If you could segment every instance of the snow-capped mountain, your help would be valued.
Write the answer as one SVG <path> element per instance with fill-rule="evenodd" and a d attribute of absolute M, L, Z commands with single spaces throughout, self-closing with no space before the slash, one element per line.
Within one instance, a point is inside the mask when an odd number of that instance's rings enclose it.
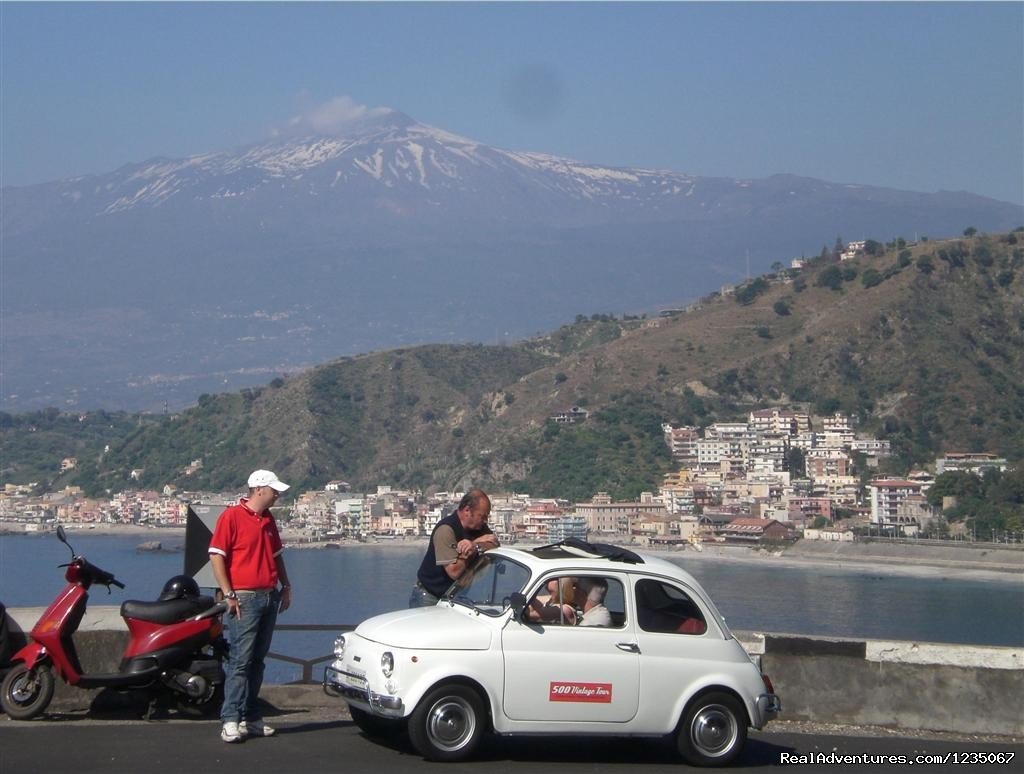
<path fill-rule="evenodd" d="M 540 332 L 582 313 L 642 311 L 679 303 L 745 277 L 748 258 L 754 270 L 845 239 L 957 234 L 969 224 L 986 231 L 1010 229 L 1024 222 L 1023 208 L 963 193 L 925 194 L 780 176 L 757 181 L 696 177 L 673 171 L 615 168 L 538 153 L 495 148 L 418 122 L 391 110 L 350 126 L 338 136 L 284 136 L 236 150 L 127 165 L 113 172 L 3 190 L 4 393 L 0 405 L 14 409 L 56 404 L 138 407 L 192 401 L 199 392 L 267 381 L 276 374 L 343 354 L 423 341 L 492 340 Z"/>

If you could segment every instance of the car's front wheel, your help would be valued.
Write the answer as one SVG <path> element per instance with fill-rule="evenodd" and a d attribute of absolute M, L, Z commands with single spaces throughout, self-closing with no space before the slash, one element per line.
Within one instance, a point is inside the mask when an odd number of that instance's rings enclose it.
<path fill-rule="evenodd" d="M 429 692 L 419 703 L 409 719 L 408 731 L 410 740 L 417 751 L 428 760 L 439 761 L 457 761 L 466 759 L 474 752 L 485 730 L 486 718 L 483 702 L 476 691 L 466 685 L 450 684 L 440 686 Z"/>
<path fill-rule="evenodd" d="M 740 754 L 746 740 L 747 727 L 745 710 L 735 697 L 725 692 L 710 692 L 699 697 L 691 703 L 684 714 L 678 733 L 678 749 L 687 762 L 696 766 L 726 766 Z"/>

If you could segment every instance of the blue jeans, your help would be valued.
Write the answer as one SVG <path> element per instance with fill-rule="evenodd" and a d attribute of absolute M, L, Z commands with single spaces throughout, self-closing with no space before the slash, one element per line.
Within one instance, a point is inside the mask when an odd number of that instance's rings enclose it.
<path fill-rule="evenodd" d="M 276 589 L 271 591 L 239 591 L 240 616 L 225 616 L 230 647 L 225 672 L 225 694 L 221 712 L 221 722 L 238 722 L 242 720 L 256 720 L 261 717 L 257 707 L 258 694 L 262 685 L 265 668 L 264 660 L 269 650 L 277 616 L 280 599 L 280 593 Z"/>
<path fill-rule="evenodd" d="M 437 604 L 439 598 L 418 584 L 413 587 L 410 597 L 409 604 L 409 608 L 429 606 L 433 606 Z"/>

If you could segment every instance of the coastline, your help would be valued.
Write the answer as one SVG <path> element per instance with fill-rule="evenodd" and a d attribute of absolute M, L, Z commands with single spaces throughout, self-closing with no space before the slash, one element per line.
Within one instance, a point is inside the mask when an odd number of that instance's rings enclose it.
<path fill-rule="evenodd" d="M 815 544 L 809 540 L 783 548 L 767 549 L 763 547 L 729 546 L 703 543 L 700 550 L 688 546 L 681 549 L 652 548 L 644 546 L 624 545 L 629 548 L 666 559 L 683 559 L 687 562 L 709 562 L 770 565 L 787 568 L 812 568 L 854 573 L 874 572 L 907 576 L 1024 583 L 1024 551 L 999 547 L 925 546 L 902 544 Z M 344 550 L 371 546 L 389 548 L 425 547 L 428 539 L 424 537 L 390 539 L 371 541 L 330 541 L 308 542 L 308 535 L 301 531 L 282 528 L 281 534 L 287 550 Z M 185 527 L 153 527 L 134 525 L 103 524 L 66 527 L 71 534 L 81 533 L 90 535 L 138 536 L 141 543 L 174 539 L 184 541 Z M 14 535 L 46 537 L 51 531 L 24 532 L 21 524 L 0 522 L 0 536 Z M 515 546 L 529 548 L 535 544 L 522 543 Z"/>

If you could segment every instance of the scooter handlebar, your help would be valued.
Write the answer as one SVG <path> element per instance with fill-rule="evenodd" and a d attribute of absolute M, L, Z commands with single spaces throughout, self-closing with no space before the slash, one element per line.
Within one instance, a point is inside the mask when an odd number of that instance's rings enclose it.
<path fill-rule="evenodd" d="M 93 576 L 93 582 L 97 584 L 109 587 L 113 585 L 121 589 L 125 588 L 124 584 L 117 580 L 113 574 L 87 562 L 85 562 Z"/>
<path fill-rule="evenodd" d="M 66 578 L 71 582 L 77 582 L 83 584 L 86 588 L 95 584 L 102 585 L 108 588 L 113 585 L 121 589 L 125 589 L 125 584 L 117 580 L 113 574 L 102 569 L 88 561 L 85 557 L 77 556 L 70 563 L 59 566 L 68 568 Z"/>

